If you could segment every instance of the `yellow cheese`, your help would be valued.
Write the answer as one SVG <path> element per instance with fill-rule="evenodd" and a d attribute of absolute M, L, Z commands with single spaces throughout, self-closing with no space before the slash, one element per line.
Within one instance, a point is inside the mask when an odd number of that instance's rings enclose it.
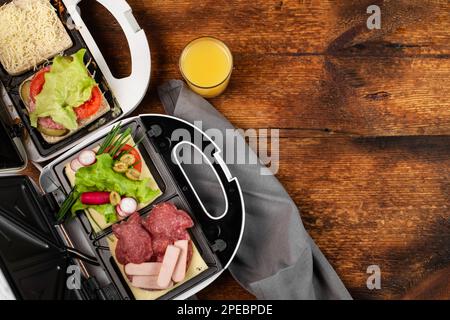
<path fill-rule="evenodd" d="M 69 48 L 73 45 L 72 41 L 55 11 L 49 0 L 15 0 L 0 7 L 0 61 L 7 72 L 13 75 L 17 75 L 34 67 L 40 63 L 56 55 Z"/>

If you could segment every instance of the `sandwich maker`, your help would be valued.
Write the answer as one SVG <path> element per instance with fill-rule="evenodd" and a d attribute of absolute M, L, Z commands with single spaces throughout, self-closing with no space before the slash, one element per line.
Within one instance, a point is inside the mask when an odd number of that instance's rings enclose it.
<path fill-rule="evenodd" d="M 129 77 L 116 79 L 112 74 L 95 41 L 81 18 L 78 4 L 81 0 L 51 0 L 73 43 L 72 47 L 65 51 L 65 55 L 73 54 L 82 48 L 87 48 L 86 62 L 90 61 L 88 68 L 95 78 L 111 107 L 110 111 L 89 125 L 56 144 L 48 144 L 36 129 L 31 127 L 27 113 L 19 94 L 20 85 L 35 73 L 31 70 L 17 76 L 11 76 L 0 65 L 0 178 L 0 298 L 31 299 L 135 299 L 110 251 L 106 239 L 112 235 L 111 227 L 96 233 L 83 212 L 59 225 L 54 216 L 71 189 L 63 167 L 82 150 L 98 145 L 119 119 L 124 127 L 131 127 L 137 137 L 144 137 L 138 148 L 163 194 L 152 203 L 138 212 L 143 216 L 148 215 L 155 204 L 169 201 L 189 213 L 195 224 L 189 231 L 191 238 L 208 268 L 193 278 L 172 289 L 159 299 L 186 299 L 211 283 L 227 268 L 237 251 L 243 232 L 245 215 L 242 193 L 237 179 L 233 178 L 222 158 L 218 146 L 199 129 L 184 121 L 173 117 L 161 115 L 142 115 L 131 118 L 124 118 L 137 107 L 146 93 L 149 84 L 151 67 L 150 51 L 146 36 L 136 21 L 126 0 L 96 0 L 111 12 L 122 28 L 130 49 L 133 69 Z M 195 180 L 189 177 L 190 168 L 177 159 L 177 154 L 186 146 L 203 153 L 219 188 L 208 191 L 223 193 L 224 204 L 220 208 L 209 203 L 210 199 L 202 197 Z M 26 168 L 28 160 L 39 163 L 55 159 L 42 169 L 39 186 L 29 178 L 17 173 Z M 80 270 L 80 286 L 70 286 L 71 270 Z M 198 135 L 203 138 L 193 142 L 177 136 L 178 129 L 193 136 Z M 0 5 L 7 3 L 12 0 L 0 0 Z"/>
<path fill-rule="evenodd" d="M 67 163 L 78 156 L 80 151 L 98 146 L 115 125 L 111 125 L 97 131 L 54 160 L 42 169 L 38 187 L 27 177 L 19 175 L 0 176 L 0 270 L 0 298 L 7 287 L 7 297 L 19 299 L 100 299 L 104 300 L 135 299 L 112 255 L 107 242 L 107 237 L 113 236 L 111 227 L 96 233 L 85 214 L 80 211 L 75 217 L 58 224 L 55 217 L 60 206 L 72 188 L 64 169 Z M 211 138 L 196 127 L 180 119 L 165 115 L 147 114 L 121 120 L 122 128 L 131 128 L 135 137 L 143 141 L 137 146 L 163 194 L 147 207 L 139 211 L 140 216 L 146 217 L 156 203 L 169 202 L 186 211 L 194 220 L 194 227 L 189 230 L 192 240 L 208 268 L 189 280 L 174 288 L 159 299 L 186 299 L 210 284 L 228 267 L 236 253 L 241 240 L 245 222 L 243 197 L 239 183 L 231 174 L 221 155 L 221 151 Z M 180 160 L 180 156 L 187 150 L 186 146 L 200 154 L 215 181 L 208 181 L 207 185 L 211 192 L 223 194 L 223 205 L 207 206 L 209 198 L 200 194 L 197 181 L 193 178 L 191 166 Z M 2 120 L 0 152 L 0 165 L 3 170 L 21 168 L 24 160 L 20 149 L 16 147 L 11 136 Z M 80 286 L 70 287 L 71 270 L 75 267 L 80 271 Z M 215 182 L 216 186 L 211 188 L 211 182 Z"/>
<path fill-rule="evenodd" d="M 88 69 L 94 77 L 110 106 L 111 110 L 94 121 L 61 141 L 53 144 L 46 142 L 38 130 L 31 126 L 27 111 L 19 93 L 22 83 L 34 75 L 35 71 L 31 70 L 17 76 L 9 75 L 0 64 L 0 98 L 6 106 L 9 115 L 14 121 L 14 127 L 13 134 L 17 137 L 14 141 L 18 148 L 27 152 L 22 154 L 25 163 L 28 158 L 35 162 L 45 162 L 76 146 L 80 140 L 85 138 L 101 128 L 119 120 L 134 110 L 142 100 L 148 88 L 151 70 L 151 59 L 149 45 L 144 31 L 140 27 L 134 17 L 131 9 L 125 0 L 95 0 L 106 8 L 116 19 L 124 32 L 130 49 L 132 66 L 131 75 L 125 78 L 118 79 L 113 76 L 103 56 L 90 32 L 81 18 L 80 10 L 77 4 L 82 0 L 50 0 L 73 42 L 73 46 L 64 52 L 65 55 L 70 55 L 83 48 L 87 49 L 85 57 L 85 63 L 89 62 Z M 0 6 L 10 2 L 12 0 L 0 0 Z M 42 67 L 42 63 L 38 68 Z"/>

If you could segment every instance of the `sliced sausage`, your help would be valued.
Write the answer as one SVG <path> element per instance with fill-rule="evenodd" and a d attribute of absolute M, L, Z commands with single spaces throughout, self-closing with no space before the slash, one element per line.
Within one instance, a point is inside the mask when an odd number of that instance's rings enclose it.
<path fill-rule="evenodd" d="M 164 257 L 159 275 L 157 281 L 158 286 L 166 288 L 170 285 L 171 279 L 174 272 L 177 261 L 180 255 L 181 251 L 178 247 L 172 245 L 168 245 Z"/>
<path fill-rule="evenodd" d="M 186 273 L 187 260 L 188 248 L 189 241 L 187 240 L 179 240 L 174 243 L 174 246 L 178 247 L 180 249 L 180 253 L 174 272 L 172 276 L 172 280 L 175 282 L 180 282 L 184 280 Z"/>
<path fill-rule="evenodd" d="M 127 275 L 134 276 L 156 276 L 159 274 L 161 267 L 162 263 L 154 263 L 150 262 L 148 263 L 136 264 L 130 263 L 126 265 L 125 266 L 125 272 Z"/>

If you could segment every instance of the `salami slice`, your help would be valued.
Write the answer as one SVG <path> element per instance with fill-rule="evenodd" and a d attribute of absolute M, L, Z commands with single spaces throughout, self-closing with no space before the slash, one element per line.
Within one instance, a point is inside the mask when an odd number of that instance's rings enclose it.
<path fill-rule="evenodd" d="M 118 262 L 124 265 L 130 263 L 139 264 L 150 260 L 153 254 L 152 238 L 148 232 L 142 227 L 142 220 L 138 213 L 134 213 L 127 221 L 113 226 L 114 235 L 119 239 L 116 248 L 116 255 Z"/>
<path fill-rule="evenodd" d="M 161 262 L 163 259 L 167 246 L 172 244 L 178 240 L 191 240 L 187 229 L 193 227 L 194 223 L 190 217 L 185 211 L 177 209 L 172 203 L 163 203 L 158 205 L 153 209 L 148 217 L 142 221 L 143 226 L 149 231 L 152 236 L 153 242 L 154 261 Z M 193 254 L 192 242 L 189 241 L 188 254 L 187 259 L 188 266 Z"/>

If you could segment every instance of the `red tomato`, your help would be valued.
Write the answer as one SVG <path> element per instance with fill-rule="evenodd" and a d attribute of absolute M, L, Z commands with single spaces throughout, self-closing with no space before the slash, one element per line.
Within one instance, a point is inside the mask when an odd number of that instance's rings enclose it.
<path fill-rule="evenodd" d="M 86 102 L 82 105 L 73 109 L 76 114 L 78 120 L 82 120 L 88 118 L 93 115 L 97 113 L 100 108 L 102 100 L 102 94 L 98 86 L 94 86 L 90 100 Z"/>
<path fill-rule="evenodd" d="M 124 145 L 118 153 L 118 155 L 123 152 L 125 151 L 134 156 L 136 160 L 135 165 L 134 163 L 133 168 L 140 172 L 142 171 L 142 160 L 140 155 L 138 151 L 133 147 L 127 144 L 125 145 Z"/>
<path fill-rule="evenodd" d="M 50 66 L 47 66 L 36 73 L 31 82 L 30 87 L 30 97 L 33 102 L 35 102 L 35 99 L 38 94 L 42 91 L 45 81 L 45 74 L 50 71 Z"/>
<path fill-rule="evenodd" d="M 85 119 L 97 113 L 100 108 L 102 100 L 102 94 L 98 86 L 95 86 L 92 91 L 91 99 L 82 105 L 73 109 L 79 120 Z M 50 71 L 50 66 L 47 66 L 36 73 L 31 82 L 30 87 L 30 98 L 34 103 L 36 97 L 42 90 L 45 83 L 45 74 Z"/>

